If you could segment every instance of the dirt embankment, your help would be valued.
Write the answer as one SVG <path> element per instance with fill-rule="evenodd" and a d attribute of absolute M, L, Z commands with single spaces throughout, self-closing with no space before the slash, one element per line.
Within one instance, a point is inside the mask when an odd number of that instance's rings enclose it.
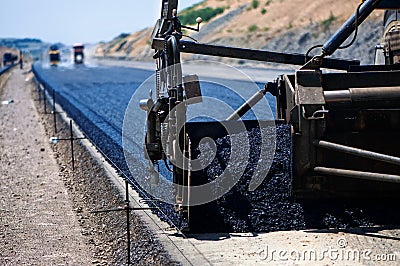
<path fill-rule="evenodd" d="M 200 42 L 283 52 L 304 53 L 312 46 L 324 43 L 356 9 L 359 1 L 335 0 L 318 1 L 312 0 L 229 0 L 224 1 L 212 0 L 206 0 L 197 5 L 194 10 L 201 9 L 207 7 L 215 8 L 219 7 L 224 9 L 223 13 L 219 14 L 206 23 L 202 23 L 200 33 L 186 33 Z M 108 43 L 98 45 L 96 56 L 101 57 L 127 60 L 148 61 L 152 60 L 153 52 L 150 48 L 150 38 L 152 29 L 151 27 L 127 36 L 120 36 Z M 360 28 L 357 41 L 351 48 L 335 53 L 335 57 L 359 59 L 364 63 L 373 63 L 374 46 L 379 42 L 382 31 L 382 11 L 376 11 Z M 244 64 L 243 61 L 223 59 L 224 62 Z M 195 55 L 184 56 L 185 59 L 196 59 L 204 57 Z"/>

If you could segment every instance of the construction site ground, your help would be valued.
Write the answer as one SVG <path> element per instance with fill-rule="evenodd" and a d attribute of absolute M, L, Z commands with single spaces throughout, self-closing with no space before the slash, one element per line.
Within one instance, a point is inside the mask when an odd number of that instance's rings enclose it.
<path fill-rule="evenodd" d="M 8 81 L 1 91 L 0 120 L 0 265 L 125 265 L 125 235 L 124 226 L 125 218 L 123 213 L 92 215 L 91 210 L 112 208 L 124 204 L 119 191 L 107 177 L 102 167 L 82 145 L 76 148 L 76 172 L 70 169 L 70 151 L 66 142 L 51 146 L 48 140 L 52 132 L 51 115 L 43 114 L 32 81 L 32 75 L 27 69 L 23 70 L 16 69 L 7 75 Z M 175 230 L 148 213 L 133 215 L 132 222 L 133 264 L 150 265 L 168 265 L 176 263 L 200 265 L 252 265 L 256 263 L 272 265 L 333 265 L 398 265 L 400 261 L 400 228 L 366 227 L 366 228 L 287 231 L 260 233 L 228 234 L 230 233 L 188 235 L 184 237 Z M 68 132 L 60 120 L 58 127 L 61 133 L 67 136 Z"/>
<path fill-rule="evenodd" d="M 1 104 L 0 137 L 0 161 L 0 202 L 1 206 L 0 215 L 0 265 L 23 265 L 36 264 L 59 265 L 68 263 L 86 265 L 91 262 L 92 254 L 82 235 L 78 220 L 67 191 L 59 174 L 59 167 L 45 135 L 44 127 L 40 124 L 38 114 L 30 96 L 31 87 L 26 80 L 28 76 L 23 74 L 24 70 L 15 70 L 9 74 L 9 79 L 3 90 L 1 100 L 10 104 Z"/>

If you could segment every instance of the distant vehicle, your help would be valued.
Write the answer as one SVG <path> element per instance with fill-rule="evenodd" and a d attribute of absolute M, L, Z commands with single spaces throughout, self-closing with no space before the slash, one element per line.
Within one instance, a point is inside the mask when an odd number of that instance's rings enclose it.
<path fill-rule="evenodd" d="M 18 60 L 18 56 L 13 54 L 9 52 L 8 52 L 3 55 L 3 66 L 6 66 L 9 62 L 12 66 L 14 63 L 14 62 Z"/>
<path fill-rule="evenodd" d="M 56 45 L 51 45 L 49 49 L 49 53 L 50 65 L 55 66 L 57 66 L 60 62 L 60 51 L 58 46 Z"/>
<path fill-rule="evenodd" d="M 84 62 L 84 45 L 82 44 L 74 44 L 73 48 L 74 54 L 74 63 L 77 64 L 83 64 Z"/>

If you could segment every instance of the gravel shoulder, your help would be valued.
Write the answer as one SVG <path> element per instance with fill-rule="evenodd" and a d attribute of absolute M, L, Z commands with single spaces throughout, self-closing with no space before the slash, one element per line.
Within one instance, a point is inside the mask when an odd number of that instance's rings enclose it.
<path fill-rule="evenodd" d="M 30 96 L 32 85 L 25 80 L 26 76 L 22 70 L 15 69 L 10 75 L 1 99 L 5 101 L 11 99 L 15 102 L 0 106 L 0 162 L 0 251 L 0 265 L 54 265 L 65 264 L 86 265 L 91 264 L 92 255 L 81 232 L 78 220 L 74 213 L 68 191 L 60 177 L 57 162 L 46 138 L 43 126 L 38 123 L 39 118 Z"/>
<path fill-rule="evenodd" d="M 102 163 L 95 159 L 81 142 L 76 141 L 74 146 L 75 162 L 75 172 L 71 168 L 71 153 L 69 141 L 61 141 L 56 145 L 50 145 L 48 137 L 69 138 L 69 126 L 57 115 L 57 134 L 54 133 L 54 121 L 49 109 L 50 103 L 47 103 L 47 110 L 44 110 L 43 97 L 36 89 L 36 84 L 32 82 L 33 74 L 14 69 L 2 93 L 2 100 L 14 99 L 12 104 L 0 106 L 0 265 L 126 265 L 126 217 L 124 212 L 116 212 L 96 214 L 92 210 L 114 209 L 123 206 L 124 202 L 119 190 L 108 177 Z M 132 214 L 130 227 L 131 239 L 131 264 L 136 265 L 171 265 L 175 264 L 152 233 L 136 215 Z"/>

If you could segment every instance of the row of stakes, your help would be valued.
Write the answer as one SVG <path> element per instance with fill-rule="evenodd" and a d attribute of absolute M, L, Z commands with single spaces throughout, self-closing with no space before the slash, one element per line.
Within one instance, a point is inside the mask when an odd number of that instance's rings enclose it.
<path fill-rule="evenodd" d="M 125 211 L 126 215 L 126 221 L 127 243 L 127 264 L 131 266 L 131 256 L 130 252 L 131 248 L 130 219 L 130 212 L 140 210 L 148 210 L 157 209 L 154 207 L 130 207 L 129 190 L 129 182 L 127 178 L 125 178 L 125 205 L 114 209 L 98 210 L 93 211 L 90 213 L 108 213 L 121 211 Z M 52 91 L 52 111 L 47 113 L 47 103 L 46 90 L 39 85 L 37 88 L 38 96 L 38 100 L 40 103 L 43 99 L 43 106 L 44 114 L 53 114 L 54 134 L 57 134 L 57 114 L 62 112 L 56 112 L 56 96 L 54 88 Z M 75 170 L 74 143 L 73 141 L 87 139 L 84 137 L 74 137 L 73 132 L 73 124 L 71 119 L 69 125 L 70 136 L 67 138 L 50 137 L 50 142 L 55 145 L 60 141 L 69 141 L 71 146 L 71 158 L 72 170 Z"/>

